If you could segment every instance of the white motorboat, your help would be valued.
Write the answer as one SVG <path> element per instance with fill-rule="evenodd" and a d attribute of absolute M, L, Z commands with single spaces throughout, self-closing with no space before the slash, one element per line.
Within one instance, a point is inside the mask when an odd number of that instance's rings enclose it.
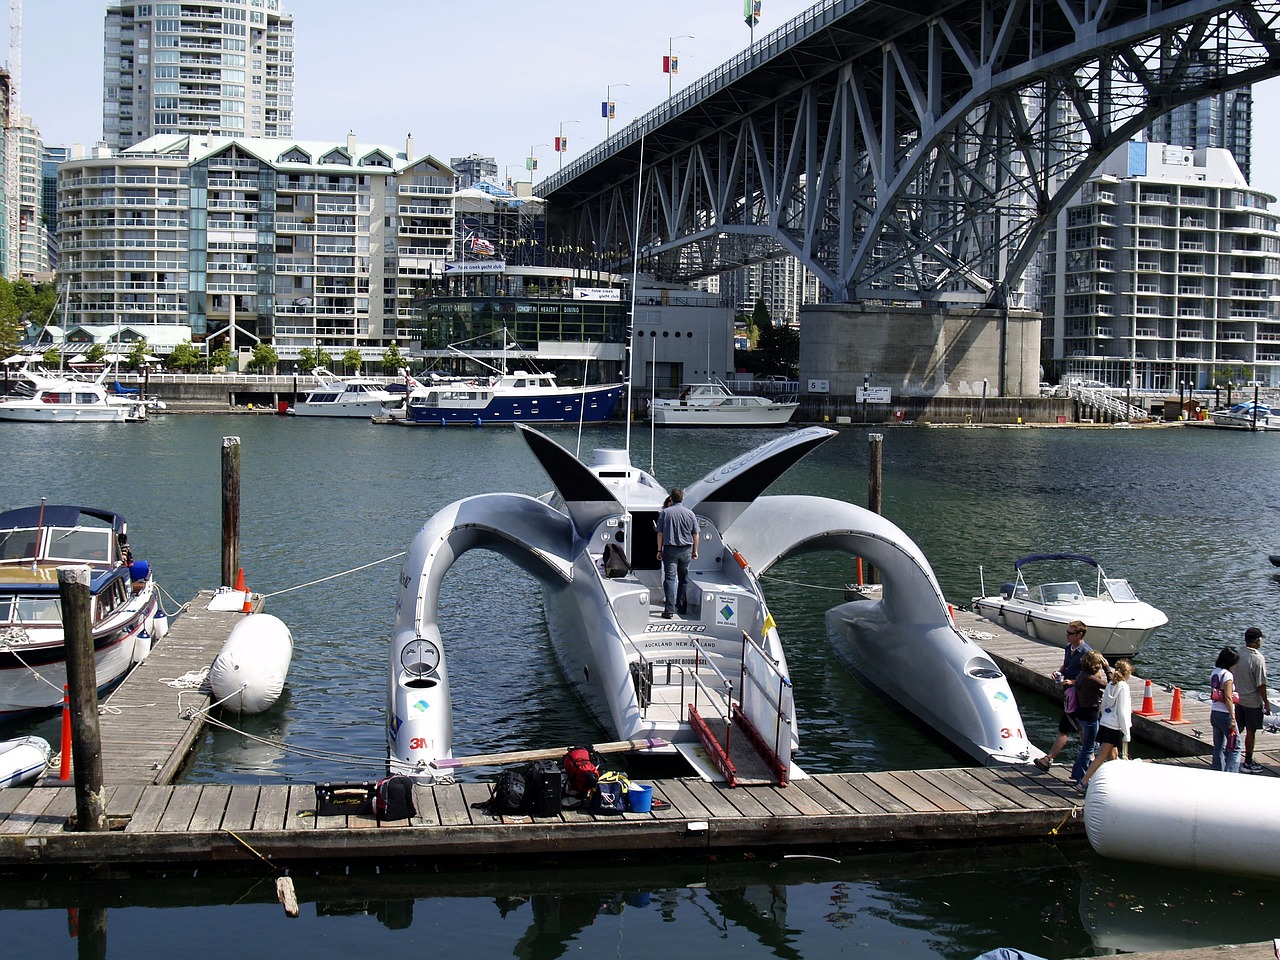
<path fill-rule="evenodd" d="M 650 414 L 655 426 L 718 427 L 779 426 L 789 422 L 800 404 L 793 399 L 777 397 L 772 398 L 733 394 L 723 382 L 716 380 L 710 382 L 684 385 L 677 399 L 656 399 L 651 402 Z"/>
<path fill-rule="evenodd" d="M 20 382 L 15 393 L 0 399 L 0 421 L 51 423 L 114 422 L 137 422 L 149 419 L 147 402 L 137 397 L 121 396 L 111 392 L 104 386 L 105 370 L 89 378 L 67 373 L 32 370 L 29 362 L 19 369 Z"/>
<path fill-rule="evenodd" d="M 35 736 L 26 736 L 7 741 L 0 742 L 0 788 L 24 785 L 35 782 L 48 766 L 52 755 L 51 745 L 42 738 Z"/>
<path fill-rule="evenodd" d="M 1280 431 L 1280 410 L 1271 407 L 1264 403 L 1250 400 L 1226 408 L 1209 412 L 1210 421 L 1214 427 L 1237 430 L 1256 431 Z"/>
<path fill-rule="evenodd" d="M 385 414 L 385 408 L 402 399 L 388 391 L 385 382 L 365 377 L 338 378 L 324 367 L 316 367 L 312 374 L 320 381 L 320 385 L 310 390 L 305 399 L 293 404 L 287 411 L 290 415 L 313 417 L 344 417 L 368 419 Z"/>
<path fill-rule="evenodd" d="M 483 494 L 455 502 L 428 520 L 409 548 L 401 576 L 388 676 L 388 762 L 393 771 L 429 778 L 435 762 L 452 757 L 452 712 L 447 663 L 438 619 L 442 581 L 455 560 L 470 549 L 485 548 L 501 553 L 540 581 L 555 654 L 568 684 L 605 727 L 622 740 L 664 739 L 681 747 L 697 740 L 715 757 L 705 729 L 727 716 L 744 717 L 768 747 L 772 770 L 785 777 L 799 738 L 783 646 L 758 577 L 788 554 L 810 550 L 842 550 L 864 556 L 889 573 L 882 601 L 857 604 L 882 611 L 882 639 L 902 646 L 903 655 L 885 658 L 886 665 L 904 671 L 896 687 L 934 680 L 936 651 L 946 645 L 965 652 L 955 683 L 942 684 L 931 719 L 943 725 L 942 735 L 970 745 L 985 762 L 1027 762 L 1036 755 L 1025 736 L 1009 685 L 992 660 L 952 626 L 942 593 L 918 548 L 890 523 L 859 507 L 818 496 L 762 496 L 770 483 L 835 432 L 818 426 L 788 433 L 725 464 L 686 488 L 684 502 L 700 517 L 700 554 L 690 567 L 688 612 L 673 619 L 662 619 L 662 572 L 657 558 L 655 520 L 666 492 L 652 475 L 632 466 L 624 450 L 598 450 L 590 467 L 540 433 L 521 425 L 522 434 L 554 485 L 555 492 L 537 499 L 517 494 Z"/>
<path fill-rule="evenodd" d="M 1033 554 L 1015 561 L 1015 580 L 1003 584 L 999 595 L 973 598 L 973 608 L 981 616 L 1040 641 L 1056 645 L 1065 645 L 1067 624 L 1078 619 L 1087 626 L 1086 643 L 1109 659 L 1137 656 L 1142 647 L 1158 628 L 1168 623 L 1168 617 L 1153 606 L 1141 600 L 1128 580 L 1108 577 L 1096 560 L 1081 554 Z M 1078 579 L 1057 579 L 1028 585 L 1023 568 L 1032 563 L 1059 563 L 1066 570 L 1084 563 L 1090 567 L 1091 589 L 1086 590 Z"/>
<path fill-rule="evenodd" d="M 41 504 L 0 513 L 0 719 L 58 706 L 68 677 L 57 568 L 69 565 L 86 565 L 90 571 L 91 618 L 97 683 L 100 690 L 114 686 L 150 649 L 152 638 L 168 626 L 160 607 L 159 592 L 146 561 L 134 561 L 130 555 L 125 518 L 109 511 L 83 507 Z"/>

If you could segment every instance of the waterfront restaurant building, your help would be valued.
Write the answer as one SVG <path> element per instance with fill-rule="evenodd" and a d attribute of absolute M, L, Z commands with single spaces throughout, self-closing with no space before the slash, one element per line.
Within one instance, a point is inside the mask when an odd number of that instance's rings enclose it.
<path fill-rule="evenodd" d="M 1046 241 L 1043 298 L 1042 354 L 1049 379 L 1072 377 L 1103 381 L 1113 387 L 1178 393 L 1183 384 L 1189 389 L 1209 389 L 1229 382 L 1280 387 L 1280 216 L 1266 209 L 1276 198 L 1249 186 L 1228 150 L 1213 148 L 1194 150 L 1157 143 L 1134 142 L 1112 156 L 1061 215 Z"/>

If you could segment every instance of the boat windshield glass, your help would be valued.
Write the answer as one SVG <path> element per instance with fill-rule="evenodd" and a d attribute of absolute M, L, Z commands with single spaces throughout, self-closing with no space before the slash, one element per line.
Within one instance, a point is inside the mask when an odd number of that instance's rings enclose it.
<path fill-rule="evenodd" d="M 0 623 L 29 624 L 57 624 L 61 622 L 60 605 L 58 597 L 18 596 L 0 598 Z"/>
<path fill-rule="evenodd" d="M 1102 581 L 1106 592 L 1114 602 L 1138 602 L 1138 598 L 1129 581 L 1122 579 L 1115 579 L 1107 578 Z"/>
<path fill-rule="evenodd" d="M 36 553 L 37 532 L 36 528 L 23 528 L 5 531 L 0 538 L 0 561 L 31 559 L 35 557 Z"/>
<path fill-rule="evenodd" d="M 1040 588 L 1043 603 L 1078 603 L 1084 599 L 1084 593 L 1079 583 L 1075 581 L 1042 584 Z"/>
<path fill-rule="evenodd" d="M 112 548 L 112 531 L 107 528 L 98 529 L 54 527 L 51 531 L 47 551 L 47 558 L 53 560 L 76 560 L 95 563 L 104 563 L 114 559 Z"/>

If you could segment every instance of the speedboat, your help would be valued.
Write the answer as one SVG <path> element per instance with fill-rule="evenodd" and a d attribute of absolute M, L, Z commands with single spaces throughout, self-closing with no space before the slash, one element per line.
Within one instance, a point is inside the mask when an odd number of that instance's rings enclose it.
<path fill-rule="evenodd" d="M 438 618 L 442 583 L 451 565 L 468 550 L 485 548 L 502 554 L 540 581 L 552 647 L 567 684 L 606 729 L 625 741 L 666 740 L 687 757 L 686 744 L 717 757 L 711 737 L 741 719 L 767 749 L 769 767 L 783 777 L 800 742 L 785 652 L 759 577 L 787 555 L 813 550 L 839 550 L 867 556 L 879 569 L 892 572 L 881 601 L 857 604 L 882 611 L 881 641 L 902 646 L 902 656 L 883 657 L 885 666 L 901 670 L 900 683 L 875 675 L 889 688 L 934 687 L 935 675 L 960 661 L 966 672 L 942 691 L 930 716 L 952 740 L 974 745 L 986 762 L 1029 762 L 1034 757 L 1006 679 L 975 643 L 955 630 L 936 580 L 919 550 L 892 524 L 858 506 L 821 497 L 762 495 L 779 476 L 836 432 L 817 426 L 788 433 L 727 463 L 686 487 L 684 502 L 700 518 L 699 551 L 689 570 L 687 612 L 670 619 L 662 618 L 662 572 L 657 552 L 655 523 L 666 492 L 654 476 L 633 466 L 625 450 L 597 450 L 589 466 L 534 429 L 520 425 L 522 435 L 555 487 L 548 495 L 484 494 L 454 502 L 431 518 L 409 546 L 401 576 L 389 659 L 387 729 L 390 770 L 424 778 L 452 755 L 452 712 L 447 661 Z M 936 654 L 944 646 L 963 650 L 965 657 L 945 659 Z"/>
<path fill-rule="evenodd" d="M 1260 402 L 1250 400 L 1222 409 L 1209 412 L 1210 420 L 1213 426 L 1228 429 L 1258 431 L 1280 431 L 1280 411 Z"/>
<path fill-rule="evenodd" d="M 312 374 L 320 381 L 320 385 L 309 392 L 305 399 L 294 404 L 287 411 L 290 415 L 316 417 L 347 417 L 368 419 L 383 414 L 385 407 L 394 403 L 397 398 L 388 391 L 385 382 L 363 377 L 337 378 L 325 368 L 317 367 Z"/>
<path fill-rule="evenodd" d="M 89 568 L 90 615 L 98 690 L 109 689 L 149 652 L 152 640 L 168 628 L 148 562 L 131 558 L 124 517 L 109 511 L 85 507 L 43 504 L 0 512 L 0 720 L 59 705 L 67 677 L 58 567 L 83 565 Z"/>
<path fill-rule="evenodd" d="M 1056 645 L 1065 645 L 1067 624 L 1077 619 L 1089 628 L 1085 639 L 1089 646 L 1110 659 L 1137 656 L 1142 647 L 1155 631 L 1169 622 L 1167 616 L 1155 607 L 1141 600 L 1128 580 L 1108 577 L 1096 560 L 1083 554 L 1031 554 L 1015 561 L 1015 580 L 1003 584 L 999 595 L 973 598 L 973 607 L 978 614 L 1009 629 L 1024 633 L 1033 639 Z M 1028 585 L 1024 572 L 1026 564 L 1043 563 L 1064 563 L 1066 570 L 1083 563 L 1090 567 L 1091 590 L 1086 590 L 1078 579 L 1060 579 Z"/>
<path fill-rule="evenodd" d="M 535 423 L 594 423 L 610 420 L 624 388 L 620 383 L 589 386 L 560 386 L 553 374 L 519 371 L 469 380 L 445 380 L 413 389 L 408 395 L 406 423 L 444 426 L 452 424 L 479 425 L 518 422 Z"/>
<path fill-rule="evenodd" d="M 779 426 L 788 423 L 799 406 L 798 401 L 784 398 L 770 398 L 733 394 L 721 380 L 684 385 L 677 399 L 654 399 L 649 408 L 654 426 L 724 427 Z"/>
<path fill-rule="evenodd" d="M 93 377 L 82 377 L 60 372 L 35 371 L 27 363 L 17 373 L 22 379 L 14 394 L 0 399 L 0 421 L 55 423 L 78 422 L 137 422 L 149 419 L 146 401 L 133 397 L 114 395 L 103 386 L 105 371 Z"/>

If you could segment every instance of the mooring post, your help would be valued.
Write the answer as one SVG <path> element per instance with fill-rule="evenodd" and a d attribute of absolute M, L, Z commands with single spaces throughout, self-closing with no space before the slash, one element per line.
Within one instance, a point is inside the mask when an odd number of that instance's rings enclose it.
<path fill-rule="evenodd" d="M 240 512 L 240 478 L 241 450 L 239 437 L 224 437 L 222 443 L 222 455 L 221 459 L 222 473 L 221 581 L 223 587 L 231 588 L 235 584 L 238 564 Z"/>
<path fill-rule="evenodd" d="M 64 637 L 71 721 L 71 733 L 77 825 L 78 831 L 103 832 L 109 829 L 104 799 L 101 741 L 98 723 L 98 704 L 92 628 L 90 616 L 90 572 L 88 566 L 58 567 L 58 577 Z"/>
<path fill-rule="evenodd" d="M 868 482 L 868 509 L 877 515 L 881 514 L 882 501 L 881 497 L 882 483 L 882 458 L 883 434 L 871 432 L 868 436 L 869 446 L 868 461 L 869 465 Z M 868 565 L 867 572 L 867 583 L 874 584 L 879 582 L 878 572 L 874 566 Z"/>

